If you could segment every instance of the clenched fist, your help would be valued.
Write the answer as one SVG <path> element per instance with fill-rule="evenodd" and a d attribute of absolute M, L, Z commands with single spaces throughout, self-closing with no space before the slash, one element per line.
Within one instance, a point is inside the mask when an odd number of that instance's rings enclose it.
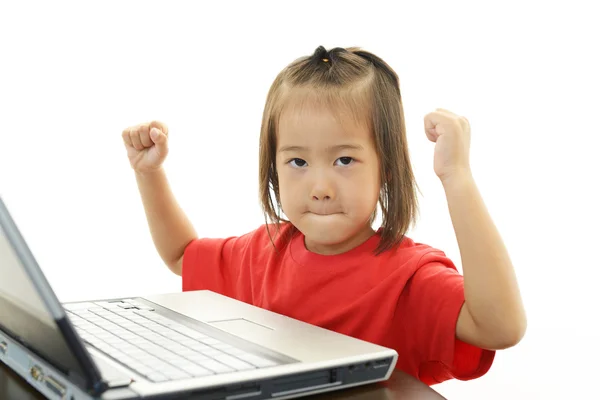
<path fill-rule="evenodd" d="M 131 166 L 137 172 L 149 172 L 159 169 L 164 161 L 168 153 L 168 129 L 166 125 L 157 121 L 140 124 L 123 130 L 122 136 Z"/>

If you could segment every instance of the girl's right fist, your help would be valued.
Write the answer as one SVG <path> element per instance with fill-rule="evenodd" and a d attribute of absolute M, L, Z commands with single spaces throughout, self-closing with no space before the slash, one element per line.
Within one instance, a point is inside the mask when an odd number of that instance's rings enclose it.
<path fill-rule="evenodd" d="M 131 166 L 136 172 L 149 172 L 159 169 L 164 161 L 168 153 L 168 129 L 166 125 L 157 121 L 153 121 L 128 128 L 123 131 L 122 136 Z"/>

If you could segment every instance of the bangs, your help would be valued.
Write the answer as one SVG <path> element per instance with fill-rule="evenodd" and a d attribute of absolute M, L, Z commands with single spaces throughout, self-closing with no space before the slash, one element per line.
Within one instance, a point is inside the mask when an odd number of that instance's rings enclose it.
<path fill-rule="evenodd" d="M 326 110 L 331 113 L 339 124 L 343 126 L 351 121 L 358 126 L 366 127 L 371 133 L 373 128 L 372 113 L 373 109 L 372 100 L 372 94 L 369 85 L 363 84 L 345 88 L 334 87 L 326 88 L 300 87 L 283 88 L 278 106 L 274 113 L 276 132 L 278 131 L 280 118 L 284 115 L 301 119 L 315 110 Z"/>

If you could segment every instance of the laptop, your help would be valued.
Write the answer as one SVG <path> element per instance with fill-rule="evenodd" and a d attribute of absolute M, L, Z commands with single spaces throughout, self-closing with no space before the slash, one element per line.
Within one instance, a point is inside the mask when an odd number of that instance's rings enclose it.
<path fill-rule="evenodd" d="M 0 196 L 0 360 L 48 399 L 165 399 L 169 398 L 227 400 L 288 399 L 387 380 L 393 371 L 398 354 L 393 350 L 315 326 L 232 299 L 210 291 L 195 291 L 147 296 L 60 303 L 19 231 L 4 202 Z"/>

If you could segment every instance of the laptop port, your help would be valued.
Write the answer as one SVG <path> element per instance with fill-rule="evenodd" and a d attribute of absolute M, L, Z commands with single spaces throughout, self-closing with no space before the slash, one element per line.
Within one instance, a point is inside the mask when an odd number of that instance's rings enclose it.
<path fill-rule="evenodd" d="M 295 395 L 304 392 L 320 390 L 341 385 L 342 383 L 338 378 L 337 370 L 333 369 L 327 369 L 286 377 L 277 378 L 272 381 L 271 386 L 272 390 L 271 397 L 281 397 Z"/>
<path fill-rule="evenodd" d="M 66 398 L 66 387 L 57 381 L 57 380 L 50 376 L 46 376 L 44 380 L 45 380 L 45 383 L 48 388 L 62 399 Z"/>
<path fill-rule="evenodd" d="M 43 372 L 41 368 L 39 366 L 35 365 L 30 369 L 30 374 L 35 380 L 39 381 L 43 380 Z"/>
<path fill-rule="evenodd" d="M 7 352 L 7 348 L 8 346 L 6 342 L 5 341 L 1 341 L 3 342 L 0 342 L 0 354 L 1 352 L 4 356 Z"/>
<path fill-rule="evenodd" d="M 379 360 L 374 363 L 373 368 L 375 369 L 384 368 L 388 368 L 390 365 L 391 360 L 387 359 L 383 359 L 385 360 Z"/>

